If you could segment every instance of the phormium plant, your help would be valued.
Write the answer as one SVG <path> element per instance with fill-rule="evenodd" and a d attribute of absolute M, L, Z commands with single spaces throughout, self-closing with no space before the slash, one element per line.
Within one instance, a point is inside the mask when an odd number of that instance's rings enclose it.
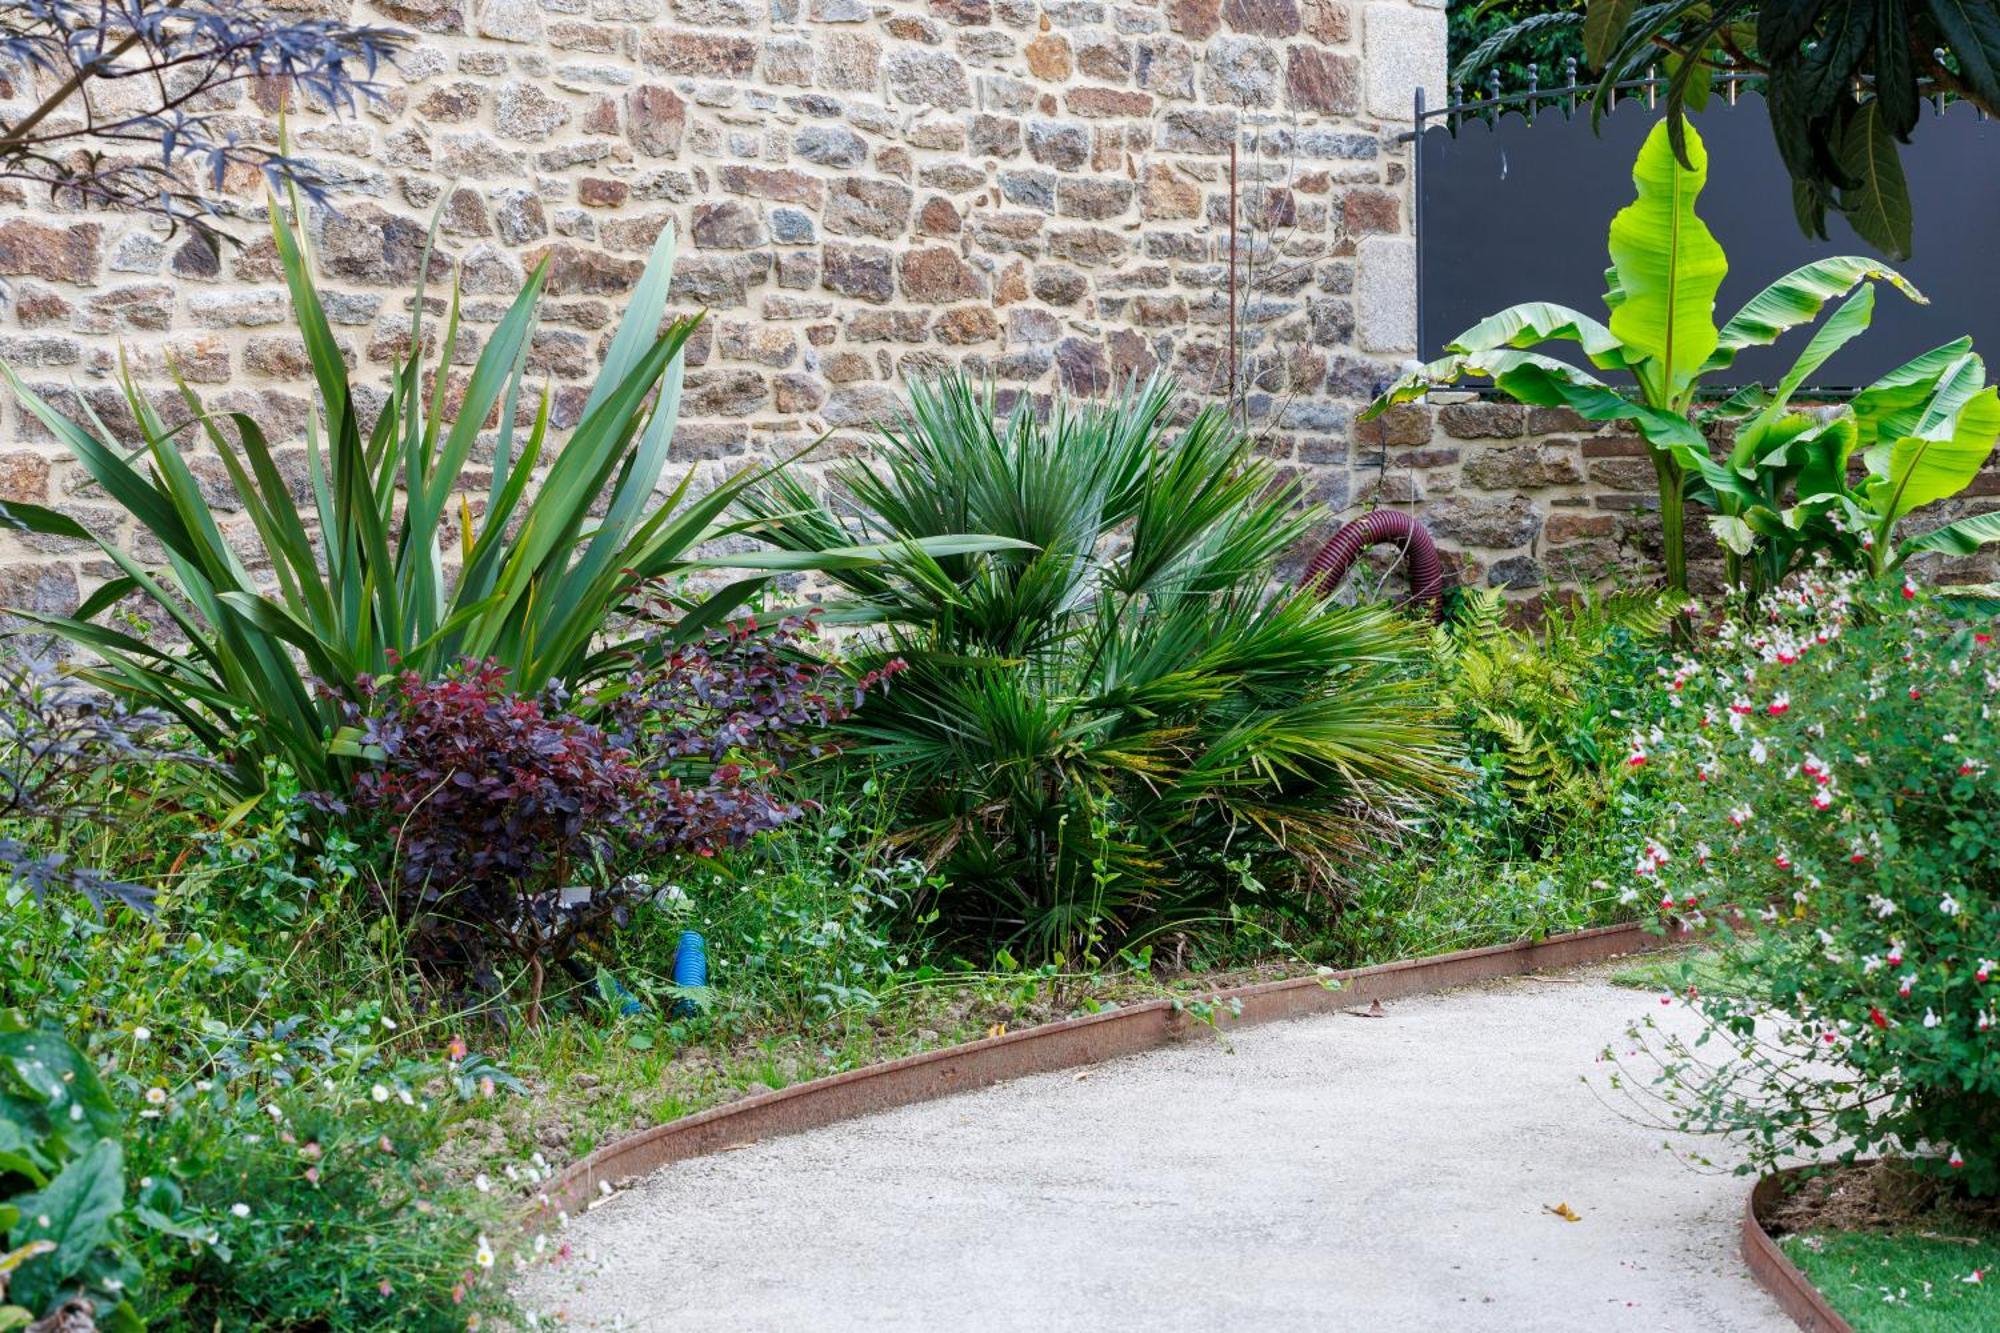
<path fill-rule="evenodd" d="M 434 679 L 460 659 L 499 661 L 517 690 L 535 694 L 554 681 L 578 692 L 623 669 L 636 644 L 620 637 L 633 601 L 651 582 L 695 569 L 752 571 L 718 588 L 676 628 L 690 637 L 742 608 L 768 571 L 867 563 L 881 553 L 855 547 L 810 556 L 754 548 L 710 556 L 707 547 L 756 525 L 723 518 L 736 493 L 769 469 L 749 468 L 700 493 L 691 468 L 676 482 L 665 479 L 681 394 L 684 349 L 699 320 L 664 316 L 677 245 L 672 227 L 663 231 L 634 285 L 568 438 L 552 427 L 552 389 L 528 385 L 528 361 L 548 266 L 539 265 L 481 345 L 455 403 L 433 349 L 459 346 L 462 315 L 455 290 L 439 337 L 426 332 L 424 291 L 413 300 L 409 338 L 384 402 L 348 363 L 326 313 L 308 256 L 302 205 L 289 220 L 273 201 L 270 226 L 317 386 L 318 411 L 308 419 L 305 464 L 310 503 L 300 504 L 273 442 L 249 413 L 214 414 L 183 384 L 185 412 L 171 423 L 129 377 L 123 390 L 141 438 L 116 440 L 95 416 L 71 421 L 0 362 L 15 395 L 169 558 L 152 568 L 115 540 L 45 506 L 0 501 L 0 522 L 94 543 L 119 571 L 69 616 L 17 612 L 92 654 L 88 680 L 136 703 L 169 711 L 222 766 L 236 798 L 264 790 L 267 757 L 281 757 L 310 789 L 338 790 L 352 774 L 330 737 L 364 697 L 361 681 L 394 670 Z M 258 539 L 253 559 L 238 553 L 186 456 L 198 437 L 214 450 L 229 480 L 228 508 L 242 510 Z M 177 627 L 187 646 L 163 649 L 110 614 L 128 595 Z M 466 473 L 476 446 L 494 451 L 477 491 Z M 990 544 L 957 535 L 931 545 L 940 554 Z"/>

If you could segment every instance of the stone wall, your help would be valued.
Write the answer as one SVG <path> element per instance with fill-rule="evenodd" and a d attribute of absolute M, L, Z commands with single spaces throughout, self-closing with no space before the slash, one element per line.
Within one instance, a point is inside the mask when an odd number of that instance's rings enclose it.
<path fill-rule="evenodd" d="M 1437 538 L 1453 582 L 1503 589 L 1514 600 L 1532 604 L 1551 586 L 1656 580 L 1662 565 L 1656 476 L 1643 444 L 1636 436 L 1587 421 L 1566 410 L 1478 400 L 1471 394 L 1435 394 L 1425 404 L 1400 407 L 1356 428 L 1353 464 L 1360 492 L 1419 515 Z M 2000 509 L 2000 460 L 1995 461 L 1958 497 L 1911 518 L 1912 530 Z M 1717 592 L 1723 585 L 1722 553 L 1697 508 L 1690 507 L 1687 524 L 1690 584 L 1697 593 Z M 1926 578 L 1948 582 L 1986 582 L 2000 578 L 2000 552 L 1990 551 L 1963 561 L 1929 557 L 1920 563 Z"/>
<path fill-rule="evenodd" d="M 1415 84 L 1442 91 L 1443 0 L 368 0 L 350 12 L 419 33 L 380 104 L 344 121 L 291 113 L 294 148 L 342 185 L 336 208 L 311 220 L 328 306 L 357 366 L 383 373 L 402 347 L 427 218 L 441 206 L 441 248 L 460 273 L 473 332 L 452 354 L 461 367 L 535 262 L 550 260 L 544 318 L 529 364 L 556 384 L 559 425 L 579 409 L 619 303 L 663 225 L 681 229 L 675 304 L 711 312 L 695 347 L 675 449 L 682 461 L 714 471 L 791 449 L 828 430 L 850 440 L 895 406 L 902 378 L 961 364 L 1010 392 L 1099 391 L 1131 372 L 1167 365 L 1203 396 L 1227 389 L 1231 215 L 1229 147 L 1238 146 L 1236 380 L 1274 455 L 1312 469 L 1316 493 L 1339 508 L 1357 499 L 1348 442 L 1353 414 L 1414 340 L 1407 122 Z M 253 188 L 224 253 L 124 216 L 51 216 L 44 200 L 0 193 L 0 355 L 62 403 L 79 393 L 117 429 L 131 430 L 116 382 L 120 352 L 166 403 L 169 361 L 216 407 L 253 411 L 275 438 L 301 438 L 308 374 Z M 0 497 L 51 502 L 95 526 L 120 522 L 37 424 L 10 401 L 0 411 Z M 77 544 L 9 534 L 0 550 L 0 604 L 61 608 L 104 573 Z M 246 90 L 236 108 L 244 134 L 275 136 L 275 89 Z M 196 461 L 217 502 L 228 503 L 220 465 Z"/>

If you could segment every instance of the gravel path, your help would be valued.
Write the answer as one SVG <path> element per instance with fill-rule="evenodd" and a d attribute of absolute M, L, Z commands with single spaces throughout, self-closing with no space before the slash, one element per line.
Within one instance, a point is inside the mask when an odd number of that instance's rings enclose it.
<path fill-rule="evenodd" d="M 1660 1147 L 1660 1136 L 1618 1118 L 1578 1078 L 1636 1014 L 1675 1015 L 1645 993 L 1609 987 L 1602 972 L 1505 982 L 1391 1004 L 1381 1020 L 1332 1015 L 1261 1027 L 1089 1069 L 1037 1077 L 672 1166 L 574 1222 L 564 1236 L 582 1260 L 532 1273 L 516 1290 L 529 1308 L 564 1315 L 573 1327 L 653 1330 L 1050 1328 L 1436 1330 L 1644 1330 L 1648 1333 L 1783 1333 L 1793 1327 L 1748 1276 L 1734 1246 L 1745 1181 L 1690 1172 Z M 1582 1215 L 1570 1224 L 1544 1210 L 1561 1202 Z"/>

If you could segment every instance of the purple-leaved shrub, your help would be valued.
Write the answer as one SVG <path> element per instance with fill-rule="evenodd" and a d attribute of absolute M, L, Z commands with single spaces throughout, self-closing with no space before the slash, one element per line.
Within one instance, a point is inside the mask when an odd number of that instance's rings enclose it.
<path fill-rule="evenodd" d="M 824 730 L 844 718 L 889 671 L 852 682 L 798 651 L 814 630 L 810 618 L 791 618 L 767 629 L 746 618 L 684 646 L 665 645 L 589 696 L 571 700 L 558 688 L 531 697 L 510 690 L 506 671 L 493 662 L 465 662 L 433 681 L 408 672 L 364 681 L 365 706 L 352 709 L 353 740 L 370 759 L 337 807 L 373 829 L 393 852 L 394 865 L 376 880 L 382 905 L 410 935 L 419 961 L 490 991 L 526 977 L 531 1014 L 538 1010 L 549 967 L 564 962 L 586 937 L 624 922 L 631 907 L 653 891 L 644 869 L 664 858 L 711 855 L 794 819 L 801 809 L 777 784 L 791 763 L 824 747 Z"/>

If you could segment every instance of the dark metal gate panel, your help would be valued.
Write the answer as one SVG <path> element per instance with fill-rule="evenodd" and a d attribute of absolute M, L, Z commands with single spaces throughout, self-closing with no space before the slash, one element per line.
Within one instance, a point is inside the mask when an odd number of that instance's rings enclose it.
<path fill-rule="evenodd" d="M 1603 319 L 1605 236 L 1611 215 L 1631 200 L 1630 164 L 1659 113 L 1634 97 L 1606 115 L 1593 133 L 1586 108 L 1567 118 L 1559 108 L 1543 108 L 1532 122 L 1514 110 L 1501 113 L 1496 124 L 1474 117 L 1456 118 L 1456 130 L 1434 122 L 1421 132 L 1419 169 L 1420 349 L 1425 360 L 1438 356 L 1445 341 L 1497 309 L 1526 300 L 1553 300 Z M 1966 333 L 2000 367 L 2000 121 L 1983 119 L 1961 102 L 1927 117 L 1903 151 L 1915 218 L 1913 258 L 1896 265 L 1931 301 L 1920 307 L 1885 289 L 1879 294 L 1873 328 L 1824 365 L 1813 388 L 1857 388 L 1925 350 Z M 1877 254 L 1836 215 L 1829 217 L 1830 243 L 1807 238 L 1793 219 L 1788 180 L 1776 153 L 1762 97 L 1746 92 L 1734 106 L 1718 97 L 1694 119 L 1709 153 L 1709 182 L 1697 208 L 1730 257 L 1730 269 L 1718 303 L 1718 323 L 1771 280 L 1812 259 L 1835 254 Z M 1779 378 L 1803 346 L 1803 334 L 1742 355 L 1725 377 L 1731 385 Z"/>

